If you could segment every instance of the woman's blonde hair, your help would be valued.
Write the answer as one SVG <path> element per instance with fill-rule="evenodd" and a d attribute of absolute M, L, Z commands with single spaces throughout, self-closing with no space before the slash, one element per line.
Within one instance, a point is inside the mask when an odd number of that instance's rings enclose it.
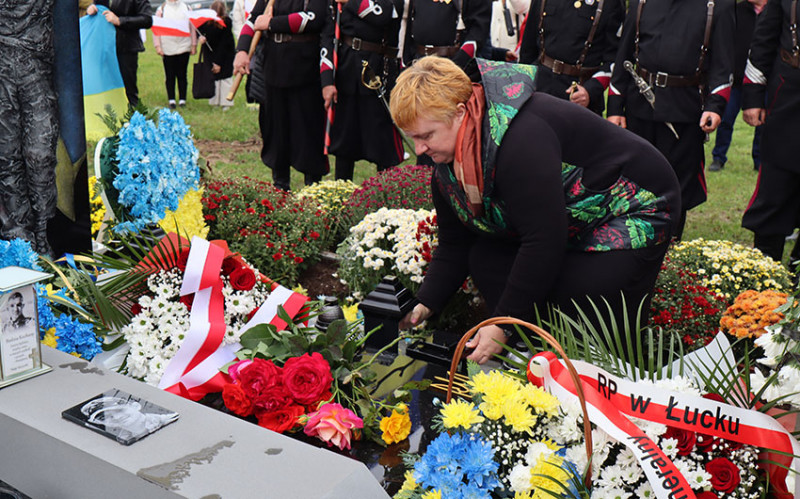
<path fill-rule="evenodd" d="M 457 110 L 457 105 L 468 101 L 472 93 L 472 83 L 463 70 L 449 59 L 435 56 L 429 56 L 420 59 L 400 74 L 390 96 L 390 112 L 393 120 L 400 129 L 408 130 L 421 115 L 426 118 L 451 124 Z"/>

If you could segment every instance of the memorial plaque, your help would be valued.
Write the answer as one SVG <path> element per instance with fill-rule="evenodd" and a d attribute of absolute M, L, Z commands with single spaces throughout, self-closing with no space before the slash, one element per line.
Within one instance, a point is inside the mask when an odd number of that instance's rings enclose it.
<path fill-rule="evenodd" d="M 14 266 L 0 269 L 0 388 L 49 371 L 51 368 L 42 363 L 38 319 L 38 304 L 35 283 L 50 276 L 50 274 Z"/>

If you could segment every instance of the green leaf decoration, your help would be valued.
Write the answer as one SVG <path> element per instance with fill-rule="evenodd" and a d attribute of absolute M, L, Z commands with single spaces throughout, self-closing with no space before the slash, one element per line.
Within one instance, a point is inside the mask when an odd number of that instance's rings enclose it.
<path fill-rule="evenodd" d="M 647 247 L 648 241 L 653 239 L 655 232 L 651 223 L 636 217 L 628 217 L 625 222 L 631 241 L 631 247 L 635 249 Z"/>
<path fill-rule="evenodd" d="M 602 204 L 604 197 L 602 194 L 596 194 L 568 206 L 571 216 L 579 220 L 588 222 L 596 219 L 604 215 L 607 210 Z"/>
<path fill-rule="evenodd" d="M 517 113 L 518 110 L 509 105 L 498 103 L 492 103 L 489 107 L 489 116 L 490 130 L 493 141 L 499 146 L 502 139 L 508 128 L 511 121 Z"/>

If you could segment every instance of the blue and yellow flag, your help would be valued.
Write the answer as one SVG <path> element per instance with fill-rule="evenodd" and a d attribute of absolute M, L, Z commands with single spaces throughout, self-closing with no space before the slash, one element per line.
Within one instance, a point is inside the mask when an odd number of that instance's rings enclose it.
<path fill-rule="evenodd" d="M 98 14 L 80 18 L 80 32 L 85 121 L 87 141 L 96 141 L 111 133 L 97 114 L 105 114 L 105 106 L 110 105 L 120 118 L 125 114 L 128 104 L 116 54 L 116 28 L 106 20 L 102 13 L 106 8 L 98 5 Z"/>

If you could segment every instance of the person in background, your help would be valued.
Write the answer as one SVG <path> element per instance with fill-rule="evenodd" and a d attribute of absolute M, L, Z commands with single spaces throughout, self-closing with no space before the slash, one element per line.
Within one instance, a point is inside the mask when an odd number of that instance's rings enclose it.
<path fill-rule="evenodd" d="M 605 94 L 611 75 L 611 69 L 619 43 L 618 35 L 624 18 L 625 8 L 622 0 L 532 0 L 520 47 L 520 63 L 535 64 L 539 67 L 536 83 L 537 90 L 568 100 L 602 115 L 605 106 Z"/>
<path fill-rule="evenodd" d="M 781 262 L 786 238 L 797 226 L 800 213 L 800 131 L 800 37 L 797 32 L 798 0 L 769 0 L 757 22 L 745 71 L 743 90 L 743 118 L 751 126 L 762 126 L 761 165 L 755 191 L 742 219 L 742 226 L 754 232 L 754 248 L 777 261 Z"/>
<path fill-rule="evenodd" d="M 331 141 L 328 152 L 336 156 L 335 175 L 337 180 L 353 180 L 355 160 L 363 159 L 376 164 L 378 173 L 403 162 L 404 152 L 402 138 L 392 122 L 388 111 L 375 90 L 366 87 L 361 80 L 365 63 L 374 75 L 379 77 L 386 89 L 390 90 L 398 71 L 398 35 L 403 4 L 402 0 L 379 0 L 369 3 L 358 0 L 341 0 L 342 12 L 339 17 L 340 27 L 340 38 L 338 48 L 338 63 L 334 80 L 333 61 L 336 15 L 336 3 L 323 31 L 320 64 L 322 92 L 325 108 L 334 107 L 334 119 L 330 128 Z"/>
<path fill-rule="evenodd" d="M 636 323 L 639 305 L 645 311 L 680 212 L 680 190 L 674 173 L 665 158 L 647 141 L 614 126 L 588 110 L 542 92 L 533 92 L 533 67 L 477 59 L 481 82 L 477 85 L 449 59 L 426 56 L 400 74 L 390 100 L 392 118 L 415 143 L 416 154 L 428 154 L 436 164 L 431 181 L 432 198 L 437 213 L 439 242 L 417 295 L 420 302 L 400 323 L 404 329 L 440 312 L 468 275 L 472 276 L 492 316 L 511 316 L 530 321 L 552 305 L 580 322 L 576 306 L 591 314 L 591 302 L 612 314 L 603 314 L 604 321 Z M 497 342 L 506 342 L 511 331 L 487 325 L 467 346 L 475 349 L 468 358 L 482 364 L 502 349 Z"/>
<path fill-rule="evenodd" d="M 716 132 L 715 145 L 712 151 L 712 161 L 709 167 L 709 171 L 718 171 L 723 169 L 727 159 L 727 152 L 731 143 L 734 125 L 742 105 L 742 88 L 744 76 L 744 72 L 757 18 L 766 4 L 768 0 L 747 0 L 736 4 L 736 19 L 735 60 L 733 83 L 727 105 L 721 122 Z M 751 150 L 754 168 L 757 172 L 760 165 L 760 144 L 761 126 L 755 128 Z"/>
<path fill-rule="evenodd" d="M 240 35 L 241 31 L 251 12 L 255 3 L 253 0 L 234 0 L 232 10 L 231 8 L 232 27 L 232 31 L 237 40 Z"/>
<path fill-rule="evenodd" d="M 139 101 L 137 80 L 138 64 L 138 54 L 144 51 L 144 45 L 140 33 L 140 29 L 149 29 L 152 25 L 152 10 L 148 0 L 96 0 L 86 11 L 88 15 L 96 15 L 98 11 L 96 5 L 101 5 L 110 9 L 103 14 L 107 21 L 116 27 L 116 45 L 118 62 L 128 102 L 131 107 L 136 107 Z"/>
<path fill-rule="evenodd" d="M 229 109 L 234 103 L 226 98 L 232 87 L 233 63 L 235 55 L 235 43 L 231 27 L 232 21 L 227 15 L 227 8 L 223 0 L 215 0 L 211 7 L 223 21 L 224 27 L 216 21 L 207 21 L 198 31 L 201 36 L 198 41 L 201 46 L 203 59 L 212 61 L 212 72 L 215 76 L 216 86 L 215 95 L 209 101 L 210 106 L 220 106 L 224 112 Z"/>
<path fill-rule="evenodd" d="M 707 197 L 704 170 L 705 153 L 703 144 L 706 136 L 718 128 L 730 92 L 734 62 L 733 48 L 735 27 L 734 0 L 716 0 L 707 2 L 657 1 L 631 0 L 614 66 L 608 93 L 607 117 L 614 124 L 626 128 L 649 141 L 669 160 L 680 181 L 682 205 L 679 229 L 674 235 L 681 240 L 687 211 L 705 202 Z M 650 87 L 655 100 L 651 103 L 646 97 L 651 94 L 639 92 L 638 80 Z M 632 66 L 629 72 L 625 67 L 625 62 Z"/>
<path fill-rule="evenodd" d="M 157 16 L 173 20 L 187 20 L 191 33 L 189 37 L 169 36 L 154 36 L 154 45 L 157 53 L 161 56 L 165 73 L 165 80 L 168 102 L 170 109 L 176 109 L 175 88 L 177 81 L 178 93 L 178 106 L 182 107 L 186 105 L 188 83 L 187 72 L 190 55 L 196 54 L 197 36 L 194 26 L 188 20 L 189 7 L 181 0 L 167 0 L 156 11 Z"/>
<path fill-rule="evenodd" d="M 274 186 L 287 192 L 291 188 L 291 166 L 304 174 L 305 185 L 310 185 L 320 180 L 329 170 L 328 160 L 324 153 L 325 112 L 322 98 L 319 68 L 320 36 L 328 10 L 327 0 L 281 0 L 268 10 L 266 0 L 258 0 L 239 37 L 234 65 L 234 73 L 250 74 L 250 58 L 248 53 L 255 31 L 264 31 L 260 42 L 263 46 L 264 59 L 258 76 L 263 80 L 264 95 L 258 95 L 259 107 L 259 124 L 263 141 L 261 161 L 272 169 L 272 177 Z"/>

